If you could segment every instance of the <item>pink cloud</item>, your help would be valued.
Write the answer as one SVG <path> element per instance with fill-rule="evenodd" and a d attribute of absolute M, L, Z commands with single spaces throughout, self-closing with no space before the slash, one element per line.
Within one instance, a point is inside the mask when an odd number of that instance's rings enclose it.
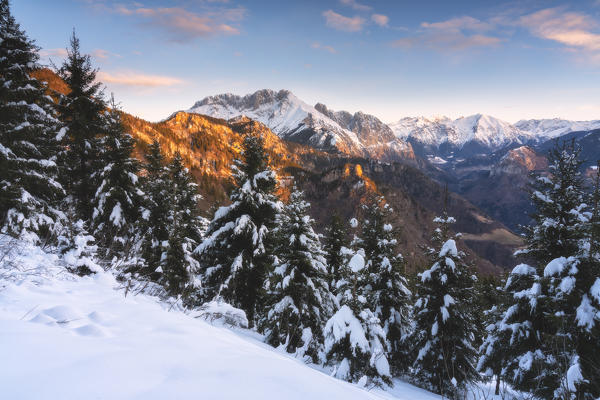
<path fill-rule="evenodd" d="M 103 82 L 117 85 L 149 88 L 165 86 L 171 86 L 184 83 L 183 81 L 177 78 L 167 76 L 155 75 L 151 75 L 134 71 L 126 71 L 112 72 L 100 71 L 97 75 L 98 80 Z"/>
<path fill-rule="evenodd" d="M 218 35 L 235 35 L 239 34 L 239 29 L 231 24 L 240 21 L 245 17 L 245 9 L 241 8 L 217 9 L 200 14 L 186 10 L 180 7 L 166 7 L 149 8 L 145 7 L 129 8 L 122 6 L 115 6 L 114 12 L 126 16 L 137 16 L 145 20 L 145 25 L 152 27 L 157 27 L 162 29 L 168 33 L 171 39 L 177 42 L 182 42 L 194 39 L 200 37 L 208 37 Z"/>
<path fill-rule="evenodd" d="M 372 10 L 370 6 L 359 3 L 355 0 L 340 0 L 340 3 L 346 6 L 348 6 L 358 11 L 367 11 Z"/>
<path fill-rule="evenodd" d="M 530 30 L 533 35 L 541 38 L 555 41 L 564 45 L 586 51 L 600 51 L 600 34 L 592 31 L 598 29 L 598 23 L 590 17 L 581 13 L 571 12 L 565 12 L 561 9 L 557 8 L 549 8 L 524 16 L 520 18 L 520 24 Z"/>
<path fill-rule="evenodd" d="M 311 47 L 315 49 L 321 49 L 326 51 L 332 54 L 336 54 L 337 52 L 337 51 L 334 47 L 327 45 L 323 45 L 318 42 L 315 42 L 311 44 Z"/>
<path fill-rule="evenodd" d="M 389 22 L 389 17 L 385 15 L 379 14 L 374 14 L 371 16 L 371 20 L 376 24 L 382 27 L 387 27 Z"/>
<path fill-rule="evenodd" d="M 331 10 L 327 10 L 322 13 L 326 20 L 326 25 L 334 29 L 342 31 L 351 32 L 357 32 L 362 30 L 365 23 L 364 19 L 358 16 L 352 17 L 347 17 L 337 13 Z"/>

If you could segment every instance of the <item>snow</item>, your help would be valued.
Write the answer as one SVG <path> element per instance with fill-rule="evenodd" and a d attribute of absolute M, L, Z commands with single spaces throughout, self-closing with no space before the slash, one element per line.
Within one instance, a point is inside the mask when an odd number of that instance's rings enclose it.
<path fill-rule="evenodd" d="M 200 310 L 196 315 L 192 313 L 196 318 L 200 318 L 214 325 L 247 328 L 248 326 L 248 321 L 245 312 L 221 300 L 213 300 L 213 301 L 203 304 Z"/>
<path fill-rule="evenodd" d="M 333 337 L 328 337 L 325 342 L 325 349 L 327 353 L 335 343 L 337 343 L 348 334 L 351 346 L 354 348 L 358 348 L 365 352 L 369 347 L 369 343 L 366 338 L 365 333 L 361 324 L 352 311 L 347 305 L 343 305 L 328 321 L 324 331 L 333 333 Z"/>
<path fill-rule="evenodd" d="M 36 274 L 14 275 L 12 280 L 2 275 L 8 265 L 5 259 L 0 266 L 0 324 L 2 328 L 0 346 L 3 361 L 0 365 L 0 383 L 3 398 L 14 400 L 39 398 L 68 400 L 86 398 L 113 399 L 259 399 L 283 398 L 292 400 L 319 399 L 409 399 L 428 400 L 440 397 L 397 380 L 393 389 L 368 391 L 330 376 L 262 343 L 255 333 L 239 329 L 235 331 L 212 325 L 146 295 L 126 296 L 113 276 L 105 272 L 82 278 L 67 274 L 57 264 L 57 258 L 27 246 L 21 256 L 11 258 L 23 264 L 23 270 L 35 269 Z M 213 311 L 229 309 L 226 305 L 211 304 L 206 308 Z"/>
<path fill-rule="evenodd" d="M 535 273 L 535 269 L 529 265 L 525 264 L 522 263 L 513 268 L 511 272 L 512 275 L 531 275 L 531 274 Z"/>
<path fill-rule="evenodd" d="M 342 127 L 336 122 L 313 107 L 298 98 L 292 92 L 285 90 L 276 91 L 265 89 L 243 97 L 230 94 L 224 94 L 207 97 L 193 105 L 187 112 L 195 113 L 228 120 L 244 116 L 262 123 L 268 127 L 281 138 L 289 138 L 299 132 L 309 129 L 320 133 L 311 139 L 311 144 L 319 146 L 334 145 L 340 140 L 354 146 L 362 147 L 358 138 L 355 133 Z"/>
<path fill-rule="evenodd" d="M 544 270 L 544 276 L 548 277 L 551 276 L 560 275 L 563 271 L 566 265 L 572 264 L 577 260 L 572 257 L 567 258 L 563 257 L 559 257 L 550 261 L 546 266 Z"/>
<path fill-rule="evenodd" d="M 567 386 L 570 391 L 573 392 L 577 391 L 576 384 L 583 381 L 584 380 L 579 364 L 579 359 L 576 355 L 574 362 L 570 367 L 567 372 Z"/>
<path fill-rule="evenodd" d="M 596 301 L 600 302 L 600 278 L 597 278 L 594 283 L 590 289 L 590 293 L 596 300 Z"/>
<path fill-rule="evenodd" d="M 440 249 L 439 257 L 445 257 L 448 253 L 452 256 L 457 257 L 458 253 L 456 243 L 453 239 L 450 239 L 446 241 L 442 247 L 441 251 Z"/>
<path fill-rule="evenodd" d="M 445 143 L 460 148 L 470 142 L 476 142 L 486 146 L 492 150 L 496 150 L 511 143 L 524 143 L 536 138 L 534 133 L 522 130 L 509 123 L 487 115 L 477 114 L 452 120 L 446 117 L 427 118 L 423 117 L 409 117 L 401 119 L 397 122 L 388 124 L 396 136 L 406 140 L 410 138 L 424 144 L 438 147 Z M 447 160 L 433 158 L 429 160 L 439 164 Z"/>
<path fill-rule="evenodd" d="M 594 320 L 596 319 L 600 320 L 600 311 L 594 308 L 588 296 L 584 295 L 582 299 L 581 304 L 577 307 L 576 312 L 576 319 L 578 326 L 591 330 L 594 325 Z"/>
<path fill-rule="evenodd" d="M 352 271 L 356 273 L 364 269 L 365 265 L 365 261 L 363 256 L 361 254 L 357 253 L 351 259 L 349 263 L 349 266 Z"/>

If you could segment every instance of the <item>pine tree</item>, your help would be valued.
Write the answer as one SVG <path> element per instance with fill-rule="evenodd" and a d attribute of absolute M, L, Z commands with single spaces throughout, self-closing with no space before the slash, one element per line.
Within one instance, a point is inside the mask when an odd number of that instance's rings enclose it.
<path fill-rule="evenodd" d="M 32 71 L 38 67 L 38 47 L 30 40 L 11 14 L 8 0 L 0 0 L 0 231 L 39 243 L 42 239 L 55 238 L 64 222 L 64 215 L 59 209 L 59 203 L 64 196 L 64 191 L 57 178 L 57 169 L 56 158 L 59 152 L 57 137 L 60 127 L 53 102 L 44 93 L 45 89 L 38 81 L 30 76 Z"/>
<path fill-rule="evenodd" d="M 408 348 L 405 340 L 411 326 L 411 294 L 404 273 L 404 261 L 400 254 L 394 253 L 397 242 L 392 226 L 389 221 L 393 211 L 383 198 L 373 198 L 367 204 L 363 205 L 364 217 L 361 235 L 361 242 L 367 258 L 367 269 L 369 280 L 370 290 L 368 294 L 368 300 L 376 316 L 382 325 L 386 336 L 387 351 L 393 374 L 398 375 L 407 370 L 409 363 Z"/>
<path fill-rule="evenodd" d="M 204 242 L 195 250 L 201 257 L 203 276 L 203 296 L 206 301 L 219 297 L 246 312 L 250 324 L 253 324 L 263 311 L 260 303 L 263 293 L 267 273 L 272 268 L 274 261 L 273 249 L 275 241 L 272 231 L 275 227 L 276 218 L 281 209 L 281 205 L 275 193 L 277 183 L 276 174 L 269 168 L 262 138 L 255 136 L 246 136 L 243 145 L 243 161 L 236 160 L 234 167 L 236 186 L 230 197 L 231 205 L 219 208 L 210 224 Z"/>
<path fill-rule="evenodd" d="M 496 377 L 495 395 L 500 395 L 500 385 L 502 373 L 502 369 L 505 363 L 506 353 L 505 349 L 510 338 L 502 322 L 503 317 L 508 303 L 504 289 L 494 277 L 491 276 L 478 279 L 477 304 L 479 311 L 475 314 L 480 316 L 481 320 L 478 325 L 481 325 L 482 337 L 482 342 L 479 348 L 479 358 L 477 366 L 477 371 L 490 378 Z"/>
<path fill-rule="evenodd" d="M 73 201 L 80 219 L 87 221 L 91 219 L 93 211 L 93 201 L 96 189 L 96 182 L 90 178 L 98 171 L 101 154 L 101 149 L 99 137 L 104 134 L 106 125 L 103 113 L 106 108 L 100 83 L 96 82 L 96 71 L 92 68 L 89 55 L 81 55 L 79 39 L 73 34 L 70 41 L 70 47 L 67 51 L 67 58 L 57 73 L 69 88 L 69 93 L 61 99 L 59 106 L 60 116 L 65 128 L 64 144 L 67 149 L 62 170 L 62 180 Z"/>
<path fill-rule="evenodd" d="M 325 233 L 324 249 L 326 253 L 326 259 L 328 268 L 329 282 L 331 288 L 334 293 L 337 282 L 341 279 L 340 270 L 344 268 L 345 259 L 341 249 L 349 247 L 348 234 L 348 230 L 345 222 L 339 215 L 334 214 L 331 218 Z"/>
<path fill-rule="evenodd" d="M 141 190 L 138 181 L 139 162 L 132 155 L 134 140 L 126 131 L 121 119 L 121 115 L 113 98 L 111 111 L 106 116 L 106 136 L 102 138 L 103 151 L 99 170 L 92 180 L 99 183 L 93 201 L 92 227 L 102 256 L 110 259 L 116 256 L 122 258 L 130 254 L 139 233 L 139 221 L 144 194 Z"/>
<path fill-rule="evenodd" d="M 293 353 L 300 357 L 306 357 L 316 364 L 323 359 L 323 327 L 333 311 L 334 300 L 327 283 L 327 270 L 324 251 L 322 250 L 318 235 L 314 231 L 312 225 L 314 221 L 308 214 L 309 203 L 304 200 L 303 193 L 294 189 L 279 221 L 278 235 L 281 239 L 281 245 L 278 249 L 278 262 L 271 276 L 271 283 L 266 304 L 268 310 L 261 325 L 268 343 L 276 347 L 282 346 L 289 353 Z"/>
<path fill-rule="evenodd" d="M 341 271 L 341 278 L 338 283 L 340 309 L 327 321 L 324 332 L 325 338 L 325 347 L 327 364 L 333 366 L 333 375 L 340 379 L 352 382 L 356 382 L 363 386 L 368 385 L 381 386 L 385 384 L 391 385 L 390 367 L 386 354 L 386 337 L 379 320 L 369 307 L 366 295 L 369 291 L 368 284 L 368 274 L 365 267 L 364 251 L 361 249 L 354 254 Z"/>
<path fill-rule="evenodd" d="M 142 277 L 157 281 L 161 278 L 168 247 L 169 233 L 171 224 L 170 219 L 171 206 L 170 197 L 170 182 L 164 158 L 161 152 L 159 141 L 154 140 L 145 154 L 146 162 L 144 166 L 145 173 L 142 178 L 142 188 L 146 195 L 144 221 L 145 226 L 142 244 L 142 256 L 145 266 L 140 272 Z"/>
<path fill-rule="evenodd" d="M 548 321 L 554 323 L 551 335 L 546 336 L 548 351 L 555 359 L 554 374 L 558 377 L 552 382 L 560 386 L 549 386 L 554 389 L 553 396 L 564 398 L 581 398 L 596 399 L 600 394 L 598 379 L 600 375 L 600 343 L 598 334 L 600 330 L 600 263 L 598 257 L 594 227 L 597 217 L 597 201 L 591 200 L 594 207 L 593 212 L 588 212 L 580 181 L 577 180 L 579 169 L 566 176 L 574 176 L 573 184 L 565 191 L 573 197 L 574 207 L 568 213 L 577 218 L 571 221 L 570 231 L 572 240 L 581 237 L 577 252 L 553 259 L 544 267 L 544 276 L 547 287 Z M 571 147 L 567 148 L 563 147 L 559 161 L 555 170 L 572 171 L 569 167 L 574 166 L 579 167 L 578 156 L 578 149 Z M 598 193 L 598 182 L 594 191 Z M 568 166 L 560 168 L 564 162 Z"/>
<path fill-rule="evenodd" d="M 413 376 L 415 381 L 425 387 L 450 398 L 458 398 L 465 385 L 476 380 L 478 376 L 474 366 L 475 350 L 473 346 L 475 337 L 472 294 L 474 279 L 463 260 L 464 254 L 458 251 L 455 240 L 449 237 L 449 225 L 455 222 L 454 218 L 445 215 L 434 220 L 439 224 L 432 240 L 440 250 L 429 249 L 429 254 L 432 260 L 431 268 L 419 274 L 420 280 L 417 284 L 415 308 L 415 327 L 412 339 L 416 355 L 413 367 Z"/>
<path fill-rule="evenodd" d="M 535 211 L 532 215 L 533 223 L 525 228 L 527 248 L 519 253 L 534 261 L 538 270 L 538 275 L 542 276 L 543 267 L 553 259 L 565 256 L 576 254 L 579 249 L 579 242 L 583 235 L 579 218 L 584 204 L 584 193 L 582 177 L 580 171 L 582 162 L 579 156 L 580 151 L 574 143 L 565 142 L 561 144 L 557 142 L 555 146 L 549 153 L 547 157 L 551 176 L 533 175 L 533 182 L 530 192 Z"/>
<path fill-rule="evenodd" d="M 586 211 L 585 198 L 580 169 L 579 151 L 573 143 L 557 144 L 548 155 L 550 175 L 535 177 L 531 195 L 536 210 L 533 216 L 534 224 L 526 229 L 526 249 L 520 252 L 530 265 L 523 264 L 516 267 L 507 284 L 510 303 L 501 323 L 501 328 L 511 335 L 505 351 L 508 360 L 504 370 L 505 379 L 515 388 L 543 398 L 568 396 L 571 391 L 569 380 L 579 359 L 577 354 L 575 308 L 582 303 L 586 285 L 590 285 L 589 277 L 582 279 L 588 269 L 580 261 L 585 244 L 585 225 L 590 215 Z M 580 289 L 574 291 L 577 285 Z"/>
<path fill-rule="evenodd" d="M 588 225 L 587 234 L 589 242 L 589 253 L 582 260 L 582 266 L 577 268 L 583 272 L 576 279 L 576 287 L 580 295 L 581 301 L 577 308 L 576 315 L 577 329 L 575 337 L 576 343 L 577 362 L 578 368 L 581 373 L 581 379 L 574 383 L 576 396 L 586 399 L 600 397 L 600 342 L 597 338 L 600 338 L 600 161 L 596 168 L 596 178 L 594 190 L 591 201 L 592 207 L 592 214 Z"/>
<path fill-rule="evenodd" d="M 163 271 L 165 283 L 169 293 L 173 295 L 180 295 L 193 296 L 199 287 L 196 277 L 199 273 L 199 263 L 196 255 L 192 253 L 201 241 L 200 220 L 198 210 L 198 203 L 200 199 L 197 186 L 194 182 L 192 176 L 184 165 L 181 155 L 177 151 L 168 167 L 170 183 L 170 193 L 169 198 L 171 206 L 170 217 L 171 227 L 169 233 L 168 247 L 165 256 Z"/>

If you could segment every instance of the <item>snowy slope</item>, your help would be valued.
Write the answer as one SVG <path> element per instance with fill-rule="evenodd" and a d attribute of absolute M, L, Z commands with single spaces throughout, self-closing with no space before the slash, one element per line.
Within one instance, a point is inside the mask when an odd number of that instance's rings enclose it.
<path fill-rule="evenodd" d="M 37 248 L 11 245 L 14 253 L 0 263 L 0 370 L 1 397 L 12 400 L 27 399 L 231 399 L 327 399 L 401 399 L 432 400 L 440 397 L 402 382 L 396 382 L 394 389 L 368 391 L 331 377 L 261 343 L 255 334 L 232 331 L 211 325 L 160 303 L 154 297 L 125 295 L 111 274 L 105 273 L 86 278 L 77 278 L 65 273 L 57 264 L 57 257 L 45 254 Z M 0 251 L 6 248 L 6 237 L 0 234 Z"/>
<path fill-rule="evenodd" d="M 455 120 L 445 117 L 435 117 L 431 118 L 419 117 L 408 117 L 389 124 L 390 128 L 398 138 L 414 141 L 427 146 L 438 147 L 444 143 L 459 149 L 469 143 L 476 143 L 492 151 L 497 150 L 507 145 L 536 143 L 561 136 L 570 132 L 591 130 L 600 128 L 600 120 L 594 121 L 571 121 L 560 119 L 522 120 L 514 124 L 509 123 L 488 115 L 478 114 L 459 118 Z"/>
<path fill-rule="evenodd" d="M 536 139 L 534 134 L 517 128 L 509 123 L 487 115 L 478 114 L 466 117 L 462 117 L 454 120 L 445 117 L 437 117 L 429 119 L 423 117 L 411 118 L 404 118 L 394 123 L 389 124 L 396 136 L 400 138 L 411 139 L 422 144 L 437 147 L 445 143 L 457 148 L 461 148 L 471 142 L 477 143 L 493 151 L 509 144 L 517 143 L 521 144 Z"/>
<path fill-rule="evenodd" d="M 552 139 L 561 136 L 570 132 L 581 131 L 586 131 L 600 128 L 600 120 L 588 121 L 572 121 L 556 118 L 552 119 L 540 119 L 524 120 L 518 121 L 515 125 L 518 129 L 532 133 L 541 140 Z"/>

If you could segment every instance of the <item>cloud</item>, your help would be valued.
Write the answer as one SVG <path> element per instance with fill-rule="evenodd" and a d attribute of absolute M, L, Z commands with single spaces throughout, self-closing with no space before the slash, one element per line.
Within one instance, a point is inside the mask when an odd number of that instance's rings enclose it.
<path fill-rule="evenodd" d="M 352 17 L 347 17 L 337 13 L 331 10 L 327 10 L 322 13 L 326 20 L 326 25 L 334 29 L 347 32 L 357 32 L 362 30 L 365 23 L 364 19 L 358 16 Z"/>
<path fill-rule="evenodd" d="M 459 32 L 458 33 L 429 35 L 423 36 L 402 38 L 392 42 L 392 46 L 401 48 L 424 47 L 440 50 L 463 50 L 475 47 L 483 47 L 496 46 L 502 42 L 502 38 L 477 34 L 467 36 Z"/>
<path fill-rule="evenodd" d="M 340 3 L 346 6 L 348 6 L 358 11 L 367 11 L 372 10 L 370 6 L 358 3 L 356 0 L 340 0 Z"/>
<path fill-rule="evenodd" d="M 486 31 L 492 28 L 491 24 L 484 22 L 472 17 L 468 16 L 462 16 L 464 17 L 459 17 L 440 22 L 432 23 L 425 22 L 421 23 L 421 27 L 434 29 L 441 30 L 452 30 L 454 31 L 459 30 L 482 31 Z"/>
<path fill-rule="evenodd" d="M 520 18 L 520 24 L 530 30 L 532 34 L 540 38 L 554 41 L 575 49 L 592 52 L 596 52 L 600 51 L 600 34 L 591 31 L 598 28 L 598 23 L 588 16 L 580 13 L 572 12 L 564 12 L 564 10 L 559 8 L 549 8 L 524 16 Z"/>
<path fill-rule="evenodd" d="M 189 41 L 198 38 L 204 38 L 219 35 L 236 35 L 240 33 L 237 27 L 233 26 L 233 23 L 243 20 L 246 12 L 244 8 L 211 9 L 207 10 L 200 14 L 185 9 L 180 7 L 174 7 L 166 8 L 162 7 L 152 8 L 143 7 L 129 8 L 122 5 L 118 5 L 114 7 L 113 11 L 124 16 L 137 17 L 145 21 L 145 25 L 151 27 L 157 27 L 165 31 L 173 41 L 180 42 Z"/>
<path fill-rule="evenodd" d="M 101 60 L 105 60 L 111 57 L 116 57 L 120 59 L 121 55 L 114 53 L 111 52 L 107 50 L 101 49 L 94 49 L 96 50 L 92 51 L 91 56 L 97 59 Z"/>
<path fill-rule="evenodd" d="M 387 15 L 378 14 L 374 14 L 371 16 L 371 20 L 376 24 L 382 27 L 387 27 L 389 22 L 389 17 L 385 16 Z"/>
<path fill-rule="evenodd" d="M 39 53 L 40 57 L 45 58 L 57 57 L 62 58 L 66 58 L 68 54 L 66 49 L 64 48 L 55 48 L 53 49 L 41 49 Z"/>
<path fill-rule="evenodd" d="M 337 51 L 334 47 L 327 45 L 323 45 L 318 42 L 315 42 L 311 44 L 311 48 L 317 49 L 321 49 L 326 51 L 332 54 L 336 54 L 337 52 Z"/>
<path fill-rule="evenodd" d="M 443 21 L 431 23 L 427 22 L 421 23 L 420 28 L 415 35 L 398 39 L 392 43 L 393 46 L 403 48 L 420 47 L 424 47 L 436 50 L 463 50 L 471 48 L 498 46 L 504 39 L 484 33 L 493 29 L 494 25 L 469 16 L 464 16 Z"/>
<path fill-rule="evenodd" d="M 98 80 L 107 83 L 118 85 L 136 87 L 154 88 L 157 87 L 178 85 L 183 83 L 183 81 L 177 78 L 166 76 L 146 74 L 134 71 L 128 71 L 110 72 L 100 71 L 97 75 Z"/>

